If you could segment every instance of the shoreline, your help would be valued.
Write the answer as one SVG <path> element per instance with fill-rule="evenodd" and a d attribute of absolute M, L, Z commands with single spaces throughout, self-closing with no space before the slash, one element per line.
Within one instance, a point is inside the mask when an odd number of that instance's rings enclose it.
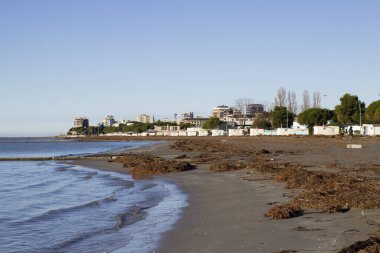
<path fill-rule="evenodd" d="M 159 247 L 153 252 L 283 252 L 292 250 L 298 252 L 331 252 L 340 250 L 358 241 L 365 240 L 374 232 L 376 228 L 367 224 L 364 220 L 360 209 L 352 209 L 346 213 L 323 213 L 308 209 L 302 217 L 280 220 L 271 220 L 263 215 L 275 204 L 287 202 L 299 193 L 299 190 L 290 190 L 285 188 L 285 184 L 266 179 L 254 181 L 248 181 L 241 178 L 248 173 L 246 169 L 231 172 L 215 173 L 208 171 L 208 166 L 200 163 L 195 170 L 166 174 L 162 176 L 172 181 L 188 196 L 189 205 L 183 209 L 180 219 L 175 223 L 174 227 L 160 236 Z M 170 142 L 167 142 L 128 150 L 131 153 L 144 153 L 155 156 L 159 156 L 170 159 L 182 154 L 192 157 L 200 153 L 179 151 L 170 148 Z M 112 162 L 96 160 L 91 161 L 77 160 L 75 164 L 122 173 L 128 173 L 128 169 L 124 168 L 116 162 Z M 377 220 L 379 216 L 377 209 L 365 210 L 365 214 L 373 220 Z"/>

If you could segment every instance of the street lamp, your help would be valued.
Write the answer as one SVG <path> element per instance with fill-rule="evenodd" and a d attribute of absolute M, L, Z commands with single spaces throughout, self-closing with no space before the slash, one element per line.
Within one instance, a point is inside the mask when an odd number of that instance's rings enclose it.
<path fill-rule="evenodd" d="M 325 107 L 324 113 L 325 111 L 325 115 L 326 125 L 327 123 L 327 102 L 326 104 L 327 99 L 327 95 L 325 94 L 324 96 L 323 94 Z M 323 122 L 323 125 L 325 125 L 325 122 Z"/>
<path fill-rule="evenodd" d="M 361 102 L 359 99 L 359 108 L 360 122 L 360 129 L 362 125 L 361 109 Z"/>
<path fill-rule="evenodd" d="M 286 127 L 287 129 L 289 125 L 288 122 L 288 108 L 286 106 L 287 118 L 287 123 Z"/>

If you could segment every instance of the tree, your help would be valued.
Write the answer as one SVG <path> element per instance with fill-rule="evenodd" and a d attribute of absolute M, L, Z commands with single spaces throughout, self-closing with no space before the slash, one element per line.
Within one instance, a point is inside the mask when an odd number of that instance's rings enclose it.
<path fill-rule="evenodd" d="M 245 117 L 246 115 L 247 105 L 251 104 L 253 103 L 252 99 L 248 98 L 240 98 L 235 100 L 235 105 L 236 109 L 238 109 L 240 111 L 241 115 Z"/>
<path fill-rule="evenodd" d="M 207 119 L 205 123 L 202 126 L 203 129 L 215 129 L 219 127 L 220 122 L 219 118 L 214 117 L 210 117 L 212 118 Z"/>
<path fill-rule="evenodd" d="M 360 101 L 356 95 L 352 95 L 347 93 L 340 98 L 341 104 L 336 106 L 335 109 L 337 115 L 337 119 L 339 123 L 344 124 L 356 124 L 360 123 L 360 115 L 364 116 L 365 108 L 365 103 Z"/>
<path fill-rule="evenodd" d="M 296 93 L 293 91 L 288 91 L 287 101 L 288 107 L 287 105 L 288 110 L 294 114 L 296 114 L 298 110 L 298 106 L 296 98 Z"/>
<path fill-rule="evenodd" d="M 271 124 L 268 120 L 268 113 L 262 113 L 264 114 L 260 114 L 260 116 L 256 117 L 252 125 L 253 128 L 264 129 L 269 129 L 271 128 Z"/>
<path fill-rule="evenodd" d="M 194 127 L 194 125 L 190 123 L 180 122 L 180 129 L 186 129 L 192 127 Z"/>
<path fill-rule="evenodd" d="M 301 111 L 304 111 L 310 108 L 310 98 L 309 94 L 307 90 L 304 90 L 303 95 L 303 102 L 301 107 Z"/>
<path fill-rule="evenodd" d="M 252 99 L 248 98 L 240 98 L 235 100 L 235 106 L 238 112 L 239 113 L 235 116 L 239 119 L 242 119 L 243 122 L 240 122 L 244 125 L 242 126 L 245 126 L 245 122 L 247 115 L 247 105 L 251 104 L 253 103 Z"/>
<path fill-rule="evenodd" d="M 282 107 L 276 106 L 273 111 L 270 112 L 269 116 L 271 121 L 272 127 L 276 128 L 281 127 L 287 127 L 287 128 L 293 125 L 294 118 L 294 114 L 293 113 L 288 111 L 286 107 Z"/>
<path fill-rule="evenodd" d="M 281 107 L 285 106 L 286 96 L 286 89 L 284 87 L 280 87 L 282 88 L 279 88 L 277 92 L 277 96 L 273 99 L 275 100 L 274 103 L 275 106 Z"/>
<path fill-rule="evenodd" d="M 76 135 L 84 134 L 84 128 L 82 127 L 72 127 L 72 129 L 71 127 L 67 133 L 67 135 L 77 134 Z"/>
<path fill-rule="evenodd" d="M 315 91 L 313 94 L 313 108 L 320 108 L 321 106 L 321 96 L 319 91 Z"/>
<path fill-rule="evenodd" d="M 376 124 L 380 123 L 380 100 L 379 100 L 371 103 L 368 107 L 365 112 L 365 118 L 366 122 L 374 124 L 376 123 Z"/>
<path fill-rule="evenodd" d="M 333 119 L 334 117 L 334 112 L 330 110 L 326 109 L 315 108 L 311 108 L 304 111 L 298 115 L 297 120 L 298 123 L 303 125 L 307 125 L 309 129 L 310 134 L 314 126 L 323 125 L 327 124 L 327 121 Z"/>

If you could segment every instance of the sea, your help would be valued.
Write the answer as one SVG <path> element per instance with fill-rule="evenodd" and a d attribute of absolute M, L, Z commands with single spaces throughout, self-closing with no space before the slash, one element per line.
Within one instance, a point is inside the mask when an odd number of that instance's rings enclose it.
<path fill-rule="evenodd" d="M 59 161 L 0 161 L 0 252 L 37 252 L 65 252 L 72 253 L 85 252 L 98 253 L 113 252 L 117 253 L 142 252 L 154 252 L 163 233 L 170 229 L 179 218 L 182 210 L 187 204 L 187 197 L 174 183 L 163 178 L 158 178 L 147 180 L 134 180 L 130 175 L 100 170 Z M 147 141 L 105 142 L 67 140 L 60 138 L 0 138 L 0 157 L 43 157 L 90 154 L 123 150 L 155 144 Z"/>

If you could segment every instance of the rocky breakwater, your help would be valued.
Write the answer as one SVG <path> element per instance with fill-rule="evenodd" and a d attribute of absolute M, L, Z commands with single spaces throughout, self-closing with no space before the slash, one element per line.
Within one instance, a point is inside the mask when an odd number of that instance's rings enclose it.
<path fill-rule="evenodd" d="M 116 158 L 115 162 L 116 161 L 122 163 L 124 167 L 129 168 L 130 170 L 130 174 L 135 177 L 142 177 L 152 175 L 162 175 L 168 173 L 185 171 L 194 169 L 194 166 L 188 162 L 184 161 L 168 160 L 161 157 L 157 157 L 149 155 L 143 154 L 127 154 L 123 156 Z"/>

